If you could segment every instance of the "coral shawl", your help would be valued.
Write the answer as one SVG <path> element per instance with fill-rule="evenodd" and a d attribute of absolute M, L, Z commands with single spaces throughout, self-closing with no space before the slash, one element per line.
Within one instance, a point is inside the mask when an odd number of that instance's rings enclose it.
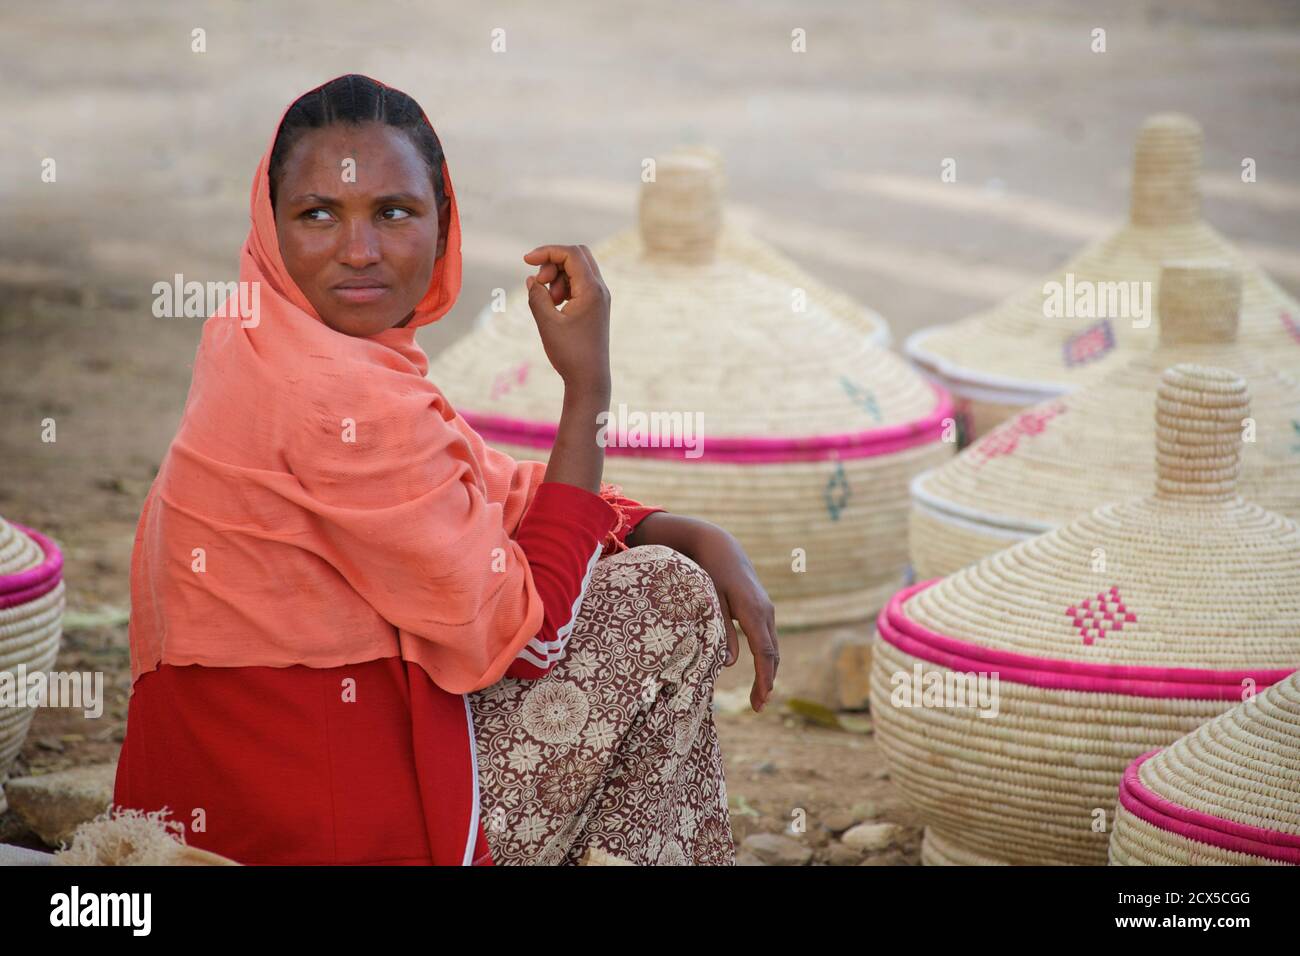
<path fill-rule="evenodd" d="M 451 212 L 444 253 L 410 324 L 368 337 L 350 337 L 326 326 L 289 276 L 280 255 L 269 194 L 267 147 L 252 183 L 251 228 L 241 256 L 240 281 L 259 286 L 260 309 L 253 315 L 222 307 L 205 323 L 182 421 L 144 504 L 131 561 L 131 702 L 114 800 L 147 810 L 165 805 L 189 827 L 188 842 L 251 863 L 490 863 L 479 813 L 472 715 L 465 694 L 509 676 L 540 677 L 561 654 L 581 597 L 579 581 L 590 574 L 606 536 L 615 551 L 647 509 L 605 487 L 600 495 L 543 480 L 545 464 L 515 459 L 487 447 L 426 376 L 427 358 L 414 339 L 415 329 L 447 314 L 461 289 L 461 236 L 456 197 L 445 161 L 442 170 Z"/>
<path fill-rule="evenodd" d="M 520 462 L 487 447 L 426 376 L 428 359 L 414 338 L 416 329 L 447 314 L 461 287 L 461 235 L 456 198 L 446 162 L 442 170 L 451 212 L 445 250 L 409 325 L 364 338 L 344 335 L 326 326 L 289 276 L 280 255 L 269 193 L 269 145 L 252 184 L 250 232 L 241 254 L 240 281 L 260 286 L 260 313 L 251 317 L 213 315 L 204 326 L 182 422 L 145 503 L 132 570 L 133 611 L 130 630 L 133 680 L 162 662 L 222 666 L 332 666 L 397 655 L 422 667 L 440 687 L 457 694 L 493 684 L 542 625 L 543 608 L 523 554 L 512 535 L 544 476 L 542 462 Z"/>

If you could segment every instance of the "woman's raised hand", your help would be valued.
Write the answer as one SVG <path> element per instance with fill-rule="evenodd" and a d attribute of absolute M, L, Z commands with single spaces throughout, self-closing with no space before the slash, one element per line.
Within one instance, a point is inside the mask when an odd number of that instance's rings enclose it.
<path fill-rule="evenodd" d="M 545 245 L 534 248 L 523 257 L 525 262 L 538 267 L 537 275 L 527 277 L 528 302 L 538 328 L 547 357 L 567 387 L 609 396 L 610 380 L 608 340 L 611 296 L 593 256 L 585 245 Z"/>

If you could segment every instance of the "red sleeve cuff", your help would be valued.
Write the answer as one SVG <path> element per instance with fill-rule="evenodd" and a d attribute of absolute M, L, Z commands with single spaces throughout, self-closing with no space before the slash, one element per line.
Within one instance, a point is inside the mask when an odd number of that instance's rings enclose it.
<path fill-rule="evenodd" d="M 645 517 L 653 513 L 667 510 L 657 505 L 645 505 L 623 495 L 621 485 L 602 482 L 601 497 L 613 508 L 617 515 L 617 522 L 605 539 L 603 555 L 608 555 L 628 550 L 626 539 Z"/>

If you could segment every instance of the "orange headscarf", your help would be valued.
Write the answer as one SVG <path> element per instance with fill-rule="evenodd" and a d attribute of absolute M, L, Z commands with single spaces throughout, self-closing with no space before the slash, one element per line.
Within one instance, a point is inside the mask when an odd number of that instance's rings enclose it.
<path fill-rule="evenodd" d="M 241 253 L 240 281 L 259 284 L 258 314 L 243 317 L 229 304 L 205 321 L 182 421 L 143 506 L 132 559 L 130 636 L 133 680 L 163 663 L 220 666 L 336 666 L 395 656 L 418 663 L 443 690 L 459 694 L 495 683 L 542 625 L 543 608 L 523 553 L 511 538 L 543 478 L 544 463 L 515 460 L 486 446 L 426 376 L 428 362 L 413 332 L 445 315 L 458 297 L 461 281 L 460 223 L 447 163 L 441 166 L 451 215 L 444 253 L 410 324 L 365 338 L 348 336 L 326 326 L 288 274 L 280 255 L 269 191 L 269 145 L 252 182 L 250 231 Z"/>

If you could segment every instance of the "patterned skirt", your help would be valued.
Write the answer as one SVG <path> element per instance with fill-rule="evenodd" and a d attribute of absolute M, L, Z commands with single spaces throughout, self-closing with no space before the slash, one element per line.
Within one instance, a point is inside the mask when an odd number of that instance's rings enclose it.
<path fill-rule="evenodd" d="M 725 632 L 712 579 L 690 559 L 666 547 L 642 545 L 597 562 L 561 661 L 543 678 L 533 681 L 508 678 L 470 695 L 475 728 L 482 821 L 494 863 L 548 865 L 577 862 L 588 848 L 600 849 L 639 865 L 734 865 L 735 859 L 722 758 L 712 711 L 713 685 L 725 659 Z"/>

